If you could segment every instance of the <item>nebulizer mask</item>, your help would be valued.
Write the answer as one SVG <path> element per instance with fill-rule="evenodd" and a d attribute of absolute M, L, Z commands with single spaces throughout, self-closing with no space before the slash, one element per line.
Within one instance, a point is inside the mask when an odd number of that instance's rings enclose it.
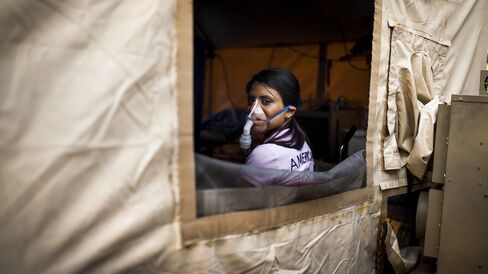
<path fill-rule="evenodd" d="M 240 144 L 241 152 L 247 155 L 250 151 L 251 143 L 252 145 L 251 129 L 254 124 L 254 121 L 258 120 L 265 121 L 265 123 L 269 123 L 273 119 L 290 108 L 291 105 L 286 106 L 286 107 L 279 111 L 275 114 L 268 118 L 264 112 L 258 100 L 257 99 L 254 103 L 248 116 L 241 135 L 239 140 Z"/>

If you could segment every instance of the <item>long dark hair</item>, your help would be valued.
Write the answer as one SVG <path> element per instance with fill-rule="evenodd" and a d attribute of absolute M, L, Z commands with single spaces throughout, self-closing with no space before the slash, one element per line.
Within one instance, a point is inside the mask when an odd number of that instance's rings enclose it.
<path fill-rule="evenodd" d="M 284 106 L 291 105 L 299 108 L 301 103 L 300 94 L 300 86 L 296 77 L 289 70 L 282 68 L 270 68 L 263 70 L 253 76 L 246 86 L 246 92 L 249 94 L 254 84 L 259 83 L 267 86 L 277 91 L 283 100 Z M 311 146 L 308 138 L 294 118 L 292 117 L 285 126 L 270 131 L 265 134 L 266 139 L 265 143 L 273 143 L 281 146 L 300 150 L 305 142 L 310 146 Z M 279 133 L 285 129 L 289 129 L 285 133 L 281 134 Z"/>

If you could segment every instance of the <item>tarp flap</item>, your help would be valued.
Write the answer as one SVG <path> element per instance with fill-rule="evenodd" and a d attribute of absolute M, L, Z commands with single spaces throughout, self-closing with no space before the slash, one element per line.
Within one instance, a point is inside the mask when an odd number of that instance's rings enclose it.
<path fill-rule="evenodd" d="M 385 250 L 386 256 L 395 271 L 396 274 L 400 274 L 409 273 L 417 264 L 423 252 L 423 248 L 419 246 L 404 247 L 400 249 L 399 245 L 398 240 L 389 222 L 387 222 L 387 233 L 385 239 Z"/>
<path fill-rule="evenodd" d="M 418 179 L 423 177 L 432 152 L 434 126 L 438 103 L 450 102 L 450 94 L 465 94 L 474 95 L 478 94 L 479 72 L 484 67 L 488 45 L 488 2 L 480 0 L 460 1 L 437 0 L 429 1 L 381 0 L 376 2 L 372 70 L 370 93 L 370 107 L 368 131 L 368 182 L 387 188 L 402 186 L 406 183 L 406 166 Z"/>
<path fill-rule="evenodd" d="M 395 26 L 392 33 L 391 42 L 390 68 L 388 86 L 388 109 L 387 114 L 389 135 L 385 136 L 384 147 L 384 169 L 389 170 L 400 169 L 405 163 L 407 158 L 411 153 L 416 141 L 423 142 L 427 131 L 433 132 L 433 122 L 427 125 L 424 121 L 423 127 L 419 127 L 419 118 L 425 105 L 431 102 L 433 97 L 435 97 L 434 103 L 438 103 L 437 99 L 441 92 L 440 87 L 445 84 L 444 65 L 447 52 L 447 47 L 433 41 L 414 34 L 399 26 Z M 419 162 L 419 170 L 410 165 L 409 167 L 413 173 L 422 177 L 426 167 L 422 167 Z M 430 156 L 428 152 L 416 151 L 421 147 L 417 144 L 415 152 Z M 432 115 L 436 117 L 436 110 Z"/>

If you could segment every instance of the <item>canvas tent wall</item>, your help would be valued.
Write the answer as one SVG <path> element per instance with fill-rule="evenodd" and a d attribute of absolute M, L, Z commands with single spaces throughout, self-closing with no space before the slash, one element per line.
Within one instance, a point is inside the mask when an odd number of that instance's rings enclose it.
<path fill-rule="evenodd" d="M 150 265 L 170 246 L 174 246 L 178 232 L 174 223 L 177 217 L 174 211 L 178 198 L 174 191 L 177 183 L 172 166 L 176 161 L 178 128 L 175 99 L 177 78 L 176 69 L 176 1 L 87 1 L 3 1 L 0 5 L 1 82 L 0 201 L 0 273 L 116 273 Z"/>
<path fill-rule="evenodd" d="M 195 219 L 191 113 L 191 1 L 63 1 L 3 1 L 0 5 L 0 82 L 4 85 L 0 95 L 0 273 L 141 273 L 265 272 L 278 271 L 342 273 L 374 273 L 380 192 L 371 186 L 363 191 L 344 194 L 288 207 L 224 215 L 206 219 Z M 372 91 L 376 94 L 370 98 L 370 117 L 381 118 L 382 108 L 377 79 L 385 76 L 384 60 L 386 22 L 385 1 L 376 3 L 376 32 L 374 44 Z M 370 122 L 369 155 L 370 183 L 376 183 L 381 170 L 374 155 L 376 134 L 383 124 Z M 464 26 L 475 27 L 485 15 L 474 8 L 460 15 Z M 484 45 L 485 34 L 464 32 L 465 48 L 473 49 Z M 452 60 L 448 68 L 470 67 L 464 60 Z M 477 1 L 472 7 L 486 7 L 486 1 Z M 482 51 L 468 52 L 474 58 Z M 388 5 L 397 6 L 401 4 L 391 1 Z M 256 225 L 260 219 L 268 223 Z"/>
<path fill-rule="evenodd" d="M 246 220 L 246 215 L 270 216 L 266 218 L 248 218 L 251 222 L 266 219 L 269 224 L 254 229 L 244 225 L 236 226 L 223 215 L 211 219 L 195 220 L 191 114 L 191 1 L 164 1 L 44 2 L 24 0 L 2 2 L 0 9 L 1 64 L 0 75 L 4 88 L 1 93 L 1 114 L 0 273 L 124 273 L 206 272 L 267 271 L 283 269 L 303 271 L 333 271 L 372 272 L 374 267 L 375 238 L 378 215 L 371 191 L 361 192 L 367 202 L 351 208 L 351 197 L 314 202 L 315 206 L 333 203 L 307 218 L 304 210 L 310 211 L 312 205 L 242 213 L 239 218 Z M 343 206 L 342 210 L 329 210 L 337 205 Z M 203 233 L 206 240 L 199 238 Z"/>

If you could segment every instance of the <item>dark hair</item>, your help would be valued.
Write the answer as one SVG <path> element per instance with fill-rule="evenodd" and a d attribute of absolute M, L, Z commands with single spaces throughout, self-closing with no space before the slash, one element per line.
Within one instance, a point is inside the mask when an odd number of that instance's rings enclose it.
<path fill-rule="evenodd" d="M 300 93 L 300 86 L 296 77 L 289 70 L 282 68 L 270 68 L 263 70 L 253 76 L 246 86 L 246 92 L 249 94 L 254 84 L 259 83 L 269 87 L 277 91 L 283 100 L 284 106 L 291 105 L 298 108 L 301 104 Z M 285 126 L 266 133 L 266 137 L 271 137 L 264 143 L 272 143 L 289 148 L 300 149 L 306 141 L 310 147 L 311 146 L 308 138 L 293 117 Z M 285 130 L 288 129 L 288 131 L 282 135 L 278 134 L 279 131 Z"/>

